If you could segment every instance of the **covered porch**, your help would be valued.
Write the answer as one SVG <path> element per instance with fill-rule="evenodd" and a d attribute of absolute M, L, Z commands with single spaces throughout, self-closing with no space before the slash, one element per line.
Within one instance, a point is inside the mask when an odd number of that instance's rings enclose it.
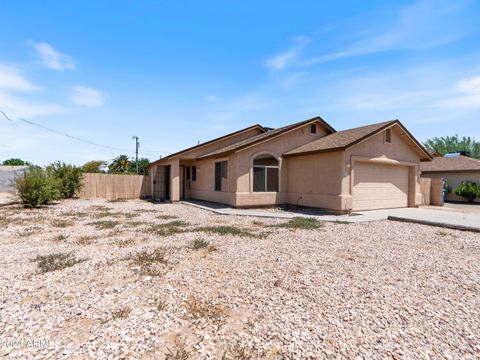
<path fill-rule="evenodd" d="M 167 201 L 176 202 L 182 200 L 190 199 L 192 176 L 195 181 L 196 175 L 195 159 L 189 158 L 175 158 L 156 165 L 151 169 L 152 175 L 152 196 L 153 200 L 162 201 Z"/>

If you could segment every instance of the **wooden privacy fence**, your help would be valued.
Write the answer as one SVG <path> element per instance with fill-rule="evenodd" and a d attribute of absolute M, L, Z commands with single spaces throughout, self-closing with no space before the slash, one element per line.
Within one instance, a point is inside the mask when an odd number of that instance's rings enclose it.
<path fill-rule="evenodd" d="M 147 198 L 151 196 L 151 183 L 149 175 L 123 175 L 101 174 L 83 174 L 83 186 L 79 194 L 78 193 L 79 198 L 94 198 L 117 199 L 130 199 Z"/>
<path fill-rule="evenodd" d="M 420 182 L 422 197 L 422 205 L 426 205 L 443 206 L 443 179 L 439 178 L 420 178 Z"/>

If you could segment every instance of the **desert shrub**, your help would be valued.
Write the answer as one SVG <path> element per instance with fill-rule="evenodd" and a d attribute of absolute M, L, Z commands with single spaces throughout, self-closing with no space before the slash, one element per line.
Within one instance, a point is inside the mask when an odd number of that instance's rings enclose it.
<path fill-rule="evenodd" d="M 466 198 L 470 202 L 474 200 L 475 198 L 480 197 L 480 185 L 470 181 L 466 181 L 461 183 L 454 189 L 454 193 L 459 196 Z"/>
<path fill-rule="evenodd" d="M 57 185 L 61 198 L 70 198 L 74 197 L 77 192 L 81 189 L 82 185 L 82 170 L 76 166 L 58 161 L 53 163 L 47 167 L 47 173 L 53 177 L 56 181 Z"/>
<path fill-rule="evenodd" d="M 321 227 L 322 225 L 319 220 L 315 219 L 316 218 L 295 217 L 286 223 L 278 225 L 276 226 L 283 227 L 297 229 L 315 229 Z"/>
<path fill-rule="evenodd" d="M 25 172 L 15 179 L 15 183 L 17 191 L 22 203 L 25 207 L 30 208 L 46 205 L 59 198 L 60 198 L 57 181 L 49 173 L 38 167 L 31 167 L 30 170 Z"/>
<path fill-rule="evenodd" d="M 80 262 L 84 261 L 84 260 L 76 258 L 73 254 L 69 253 L 56 253 L 52 254 L 43 256 L 39 255 L 32 261 L 36 261 L 40 272 L 44 273 L 53 271 L 60 270 L 70 267 Z"/>

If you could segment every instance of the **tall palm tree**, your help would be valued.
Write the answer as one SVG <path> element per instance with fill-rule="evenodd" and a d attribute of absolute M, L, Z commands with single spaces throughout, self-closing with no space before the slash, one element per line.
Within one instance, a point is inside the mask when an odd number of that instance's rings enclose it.
<path fill-rule="evenodd" d="M 119 155 L 118 157 L 114 158 L 112 162 L 109 166 L 109 172 L 114 173 L 127 173 L 128 171 L 130 161 L 127 155 Z"/>

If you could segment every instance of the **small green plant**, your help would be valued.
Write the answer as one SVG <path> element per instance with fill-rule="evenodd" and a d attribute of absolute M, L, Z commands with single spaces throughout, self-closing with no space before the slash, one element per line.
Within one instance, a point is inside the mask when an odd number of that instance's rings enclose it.
<path fill-rule="evenodd" d="M 470 181 L 465 181 L 461 183 L 454 189 L 454 193 L 459 196 L 466 198 L 469 202 L 472 202 L 475 198 L 479 198 L 480 196 L 480 185 L 474 182 Z"/>
<path fill-rule="evenodd" d="M 75 224 L 71 221 L 67 220 L 55 220 L 52 222 L 52 226 L 58 228 L 63 228 L 72 226 Z"/>
<path fill-rule="evenodd" d="M 122 198 L 118 198 L 116 199 L 112 199 L 106 200 L 110 203 L 112 203 L 127 202 L 128 200 L 129 199 Z"/>
<path fill-rule="evenodd" d="M 170 222 L 161 224 L 153 224 L 148 228 L 148 232 L 152 233 L 156 235 L 164 236 L 168 236 L 177 234 L 185 232 L 185 230 L 181 227 L 189 226 L 187 225 L 189 224 L 184 221 L 180 220 L 175 220 Z"/>
<path fill-rule="evenodd" d="M 191 242 L 191 248 L 195 250 L 197 250 L 201 249 L 206 248 L 210 245 L 209 241 L 208 241 L 201 239 L 196 239 Z"/>
<path fill-rule="evenodd" d="M 86 246 L 84 245 L 89 245 L 93 243 L 96 238 L 94 236 L 90 236 L 84 235 L 86 236 L 81 236 L 76 239 L 76 244 Z"/>
<path fill-rule="evenodd" d="M 15 185 L 22 204 L 27 208 L 33 208 L 49 204 L 53 201 L 59 199 L 61 196 L 59 192 L 57 180 L 42 169 L 38 167 L 30 167 L 30 169 L 15 179 Z"/>
<path fill-rule="evenodd" d="M 166 310 L 167 306 L 167 302 L 162 298 L 155 298 L 154 301 L 155 307 L 156 307 L 158 311 L 162 311 Z"/>
<path fill-rule="evenodd" d="M 191 296 L 184 305 L 187 311 L 188 315 L 195 319 L 206 318 L 204 319 L 209 319 L 213 321 L 217 321 L 225 316 L 225 312 L 223 308 L 219 305 L 215 305 L 208 301 L 202 301 L 198 299 L 194 296 Z"/>
<path fill-rule="evenodd" d="M 61 234 L 60 235 L 54 236 L 51 241 L 57 242 L 61 242 L 66 240 L 69 237 L 65 236 L 67 235 Z"/>
<path fill-rule="evenodd" d="M 178 216 L 172 215 L 160 215 L 156 217 L 157 219 L 166 220 L 174 219 L 178 219 Z"/>
<path fill-rule="evenodd" d="M 287 222 L 277 225 L 272 225 L 275 227 L 280 227 L 296 229 L 316 229 L 321 228 L 323 224 L 318 220 L 314 218 L 296 217 Z"/>
<path fill-rule="evenodd" d="M 72 253 L 54 253 L 47 255 L 38 255 L 33 261 L 37 262 L 38 267 L 41 273 L 45 273 L 53 271 L 61 270 L 75 265 L 85 260 L 76 258 Z"/>
<path fill-rule="evenodd" d="M 95 226 L 96 229 L 101 230 L 111 229 L 119 225 L 119 222 L 115 221 L 107 220 L 98 220 L 100 221 L 91 222 L 86 225 L 90 225 Z"/>
<path fill-rule="evenodd" d="M 177 337 L 175 340 L 175 348 L 173 349 L 167 348 L 167 354 L 165 355 L 165 359 L 168 360 L 187 360 L 190 358 L 191 354 L 186 348 L 185 342 L 181 340 Z"/>
<path fill-rule="evenodd" d="M 125 307 L 120 307 L 119 309 L 115 310 L 111 313 L 111 319 L 113 320 L 120 319 L 124 319 L 128 317 L 131 312 L 131 308 L 127 306 L 123 306 Z"/>
<path fill-rule="evenodd" d="M 164 267 L 168 264 L 167 253 L 166 249 L 158 248 L 152 251 L 144 250 L 128 256 L 127 260 L 131 260 L 133 265 L 134 265 L 138 268 L 133 270 L 140 276 L 153 276 L 151 277 L 162 276 L 165 272 Z"/>

